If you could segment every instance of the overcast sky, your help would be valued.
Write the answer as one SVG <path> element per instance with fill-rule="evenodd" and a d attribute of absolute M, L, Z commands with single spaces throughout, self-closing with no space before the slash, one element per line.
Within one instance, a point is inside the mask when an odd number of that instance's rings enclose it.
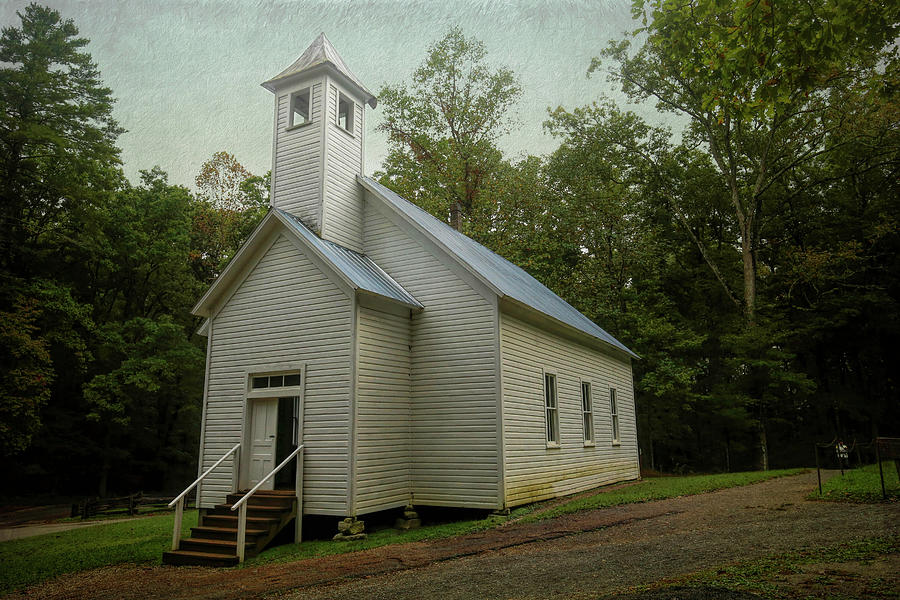
<path fill-rule="evenodd" d="M 253 173 L 264 174 L 271 166 L 273 95 L 258 85 L 291 64 L 323 30 L 353 72 L 375 94 L 381 86 L 407 80 L 430 46 L 454 24 L 486 44 L 489 64 L 507 66 L 519 75 L 525 93 L 517 109 L 520 127 L 501 143 L 510 158 L 550 152 L 558 143 L 541 131 L 548 107 L 585 105 L 605 94 L 621 101 L 616 89 L 601 75 L 585 76 L 591 60 L 609 42 L 633 27 L 628 0 L 368 0 L 351 0 L 254 2 L 250 0 L 45 0 L 48 4 L 76 22 L 82 35 L 92 40 L 88 49 L 117 100 L 114 116 L 127 131 L 119 139 L 126 174 L 134 181 L 139 170 L 158 165 L 169 173 L 171 182 L 191 186 L 201 164 L 218 150 L 228 150 Z M 380 109 L 368 109 L 366 171 L 375 172 L 385 154 L 385 138 L 373 130 L 380 121 Z M 20 23 L 16 13 L 28 4 L 25 0 L 0 1 L 0 20 L 4 27 Z"/>

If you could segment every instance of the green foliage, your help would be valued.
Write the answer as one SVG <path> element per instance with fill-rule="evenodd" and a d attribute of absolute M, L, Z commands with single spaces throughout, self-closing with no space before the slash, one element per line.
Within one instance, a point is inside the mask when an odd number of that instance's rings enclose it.
<path fill-rule="evenodd" d="M 843 475 L 835 475 L 823 483 L 821 497 L 817 490 L 809 495 L 809 499 L 818 499 L 834 501 L 866 503 L 885 501 L 882 496 L 881 481 L 878 465 L 874 464 L 851 470 L 845 471 Z M 893 461 L 882 461 L 882 467 L 887 497 L 888 502 L 900 500 L 900 480 Z"/>
<path fill-rule="evenodd" d="M 53 374 L 47 340 L 36 336 L 37 328 L 35 322 L 39 315 L 37 298 L 25 298 L 20 296 L 13 300 L 12 312 L 0 312 L 0 364 L 4 365 L 3 379 L 0 385 L 0 454 L 7 456 L 21 452 L 30 445 L 33 436 L 40 427 L 40 411 L 49 399 Z"/>
<path fill-rule="evenodd" d="M 86 416 L 89 421 L 104 422 L 107 427 L 127 427 L 130 422 L 130 414 L 137 407 L 145 407 L 162 397 L 182 405 L 172 417 L 176 419 L 186 418 L 180 413 L 187 409 L 197 410 L 196 402 L 191 399 L 197 389 L 204 369 L 204 353 L 186 339 L 183 328 L 173 322 L 170 317 L 164 316 L 159 319 L 135 318 L 128 321 L 111 323 L 102 328 L 100 335 L 104 342 L 98 351 L 100 359 L 118 367 L 94 376 L 84 387 L 84 396 L 90 411 Z"/>
<path fill-rule="evenodd" d="M 772 3 L 760 0 L 727 2 L 696 0 L 678 5 L 660 1 L 635 0 L 633 12 L 643 18 L 644 26 L 634 33 L 646 35 L 646 43 L 632 55 L 627 41 L 611 44 L 602 55 L 617 65 L 609 70 L 612 79 L 621 82 L 623 91 L 633 100 L 655 99 L 658 110 L 672 111 L 689 119 L 686 142 L 703 146 L 716 164 L 732 205 L 734 230 L 739 236 L 743 277 L 743 308 L 749 322 L 755 321 L 759 255 L 768 236 L 764 226 L 769 215 L 785 209 L 770 193 L 773 186 L 784 185 L 787 174 L 836 148 L 825 141 L 843 123 L 847 107 L 845 101 L 877 71 L 878 64 L 891 52 L 898 21 L 897 8 L 887 9 L 875 2 L 860 6 L 847 0 L 833 0 L 813 6 L 803 2 Z M 590 70 L 600 69 L 602 62 L 595 58 Z M 718 263 L 706 257 L 711 269 L 719 270 Z"/>
<path fill-rule="evenodd" d="M 671 464 L 694 461 L 712 446 L 721 448 L 726 469 L 734 451 L 744 454 L 749 443 L 758 447 L 762 466 L 768 463 L 770 432 L 784 439 L 815 412 L 816 428 L 827 424 L 829 407 L 854 406 L 855 418 L 897 419 L 882 397 L 896 398 L 882 355 L 897 337 L 896 320 L 888 316 L 886 327 L 872 330 L 875 346 L 849 334 L 869 327 L 875 312 L 896 315 L 895 296 L 889 293 L 897 267 L 883 252 L 894 246 L 896 229 L 882 217 L 896 210 L 896 54 L 897 8 L 871 3 L 861 7 L 844 0 L 816 4 L 693 0 L 683 4 L 637 0 L 633 11 L 643 24 L 634 34 L 644 41 L 635 49 L 629 40 L 613 43 L 591 64 L 590 72 L 603 68 L 633 102 L 654 101 L 658 110 L 679 114 L 686 124 L 678 144 L 665 129 L 653 128 L 607 101 L 569 111 L 556 109 L 546 126 L 565 141 L 558 153 L 584 152 L 607 171 L 602 177 L 640 200 L 624 208 L 648 252 L 651 271 L 622 265 L 635 293 L 623 306 L 645 314 L 640 327 L 626 327 L 636 338 L 631 347 L 651 360 L 636 369 L 643 453 L 655 465 L 655 444 L 662 444 Z M 665 348 L 641 336 L 641 331 L 665 331 L 670 327 L 684 334 L 685 346 L 670 338 Z M 566 193 L 584 186 L 573 176 L 564 177 Z M 818 406 L 809 403 L 815 390 L 824 390 L 827 401 Z M 590 173 L 590 162 L 582 159 L 574 173 Z M 858 350 L 847 353 L 831 350 L 849 344 Z M 877 237 L 863 230 L 878 222 Z"/>
<path fill-rule="evenodd" d="M 0 593 L 6 593 L 62 575 L 122 563 L 159 564 L 163 552 L 170 548 L 174 516 L 171 512 L 165 515 L 133 519 L 122 522 L 90 526 L 0 543 L 0 562 L 5 566 L 0 572 Z M 197 526 L 197 510 L 185 511 L 181 535 L 188 536 L 191 528 Z"/>
<path fill-rule="evenodd" d="M 20 14 L 21 27 L 4 27 L 0 36 L 0 195 L 0 268 L 22 275 L 30 272 L 35 242 L 53 234 L 69 214 L 94 201 L 99 189 L 108 188 L 120 180 L 118 173 L 110 168 L 119 162 L 115 140 L 122 131 L 112 117 L 113 101 L 110 90 L 102 85 L 99 73 L 89 54 L 82 51 L 89 41 L 80 37 L 72 20 L 63 20 L 57 11 L 30 3 Z"/>
<path fill-rule="evenodd" d="M 218 152 L 202 166 L 197 181 L 199 191 L 192 215 L 190 263 L 198 280 L 211 284 L 224 268 L 269 209 L 270 174 L 262 177 L 252 175 L 228 152 Z"/>
<path fill-rule="evenodd" d="M 413 74 L 411 86 L 401 84 L 382 88 L 378 94 L 385 119 L 378 129 L 388 134 L 389 152 L 378 179 L 400 194 L 458 229 L 462 229 L 464 220 L 470 220 L 483 202 L 486 188 L 502 166 L 502 155 L 495 145 L 497 138 L 508 131 L 511 121 L 510 111 L 522 92 L 514 74 L 506 68 L 491 70 L 485 62 L 486 51 L 483 43 L 464 36 L 460 28 L 451 28 L 444 38 L 429 48 L 427 57 Z"/>

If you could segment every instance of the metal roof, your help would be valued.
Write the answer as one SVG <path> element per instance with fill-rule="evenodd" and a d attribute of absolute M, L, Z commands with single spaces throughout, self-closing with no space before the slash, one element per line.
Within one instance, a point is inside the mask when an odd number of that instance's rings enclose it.
<path fill-rule="evenodd" d="M 367 256 L 330 241 L 322 239 L 313 232 L 299 219 L 286 211 L 276 208 L 275 210 L 289 226 L 319 252 L 337 270 L 348 278 L 354 286 L 367 292 L 397 301 L 413 308 L 421 309 L 425 307 Z"/>
<path fill-rule="evenodd" d="M 261 85 L 270 90 L 274 90 L 275 83 L 322 64 L 331 64 L 337 71 L 360 89 L 366 96 L 365 100 L 374 109 L 377 102 L 375 97 L 360 81 L 351 71 L 323 32 L 313 42 L 295 62 L 276 76 Z"/>
<path fill-rule="evenodd" d="M 507 297 L 551 317 L 638 358 L 636 354 L 525 271 L 403 198 L 371 178 L 361 175 L 359 179 L 364 186 L 415 223 L 472 271 L 493 286 L 501 297 Z"/>

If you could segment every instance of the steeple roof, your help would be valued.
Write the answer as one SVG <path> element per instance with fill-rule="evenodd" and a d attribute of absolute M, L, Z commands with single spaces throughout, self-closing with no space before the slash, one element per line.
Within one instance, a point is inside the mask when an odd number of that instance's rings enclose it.
<path fill-rule="evenodd" d="M 314 68 L 320 65 L 328 64 L 341 75 L 358 88 L 364 94 L 364 99 L 373 109 L 376 105 L 377 99 L 359 80 L 350 70 L 342 58 L 323 32 L 322 32 L 293 64 L 274 77 L 261 85 L 271 91 L 275 90 L 276 85 L 287 79 Z"/>

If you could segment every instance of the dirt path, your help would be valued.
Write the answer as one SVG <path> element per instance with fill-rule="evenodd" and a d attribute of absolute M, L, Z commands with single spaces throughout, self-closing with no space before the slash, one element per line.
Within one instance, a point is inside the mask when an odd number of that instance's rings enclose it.
<path fill-rule="evenodd" d="M 900 532 L 900 505 L 855 505 L 804 501 L 804 496 L 816 485 L 814 473 L 709 494 L 587 512 L 534 524 L 518 525 L 444 540 L 411 543 L 292 563 L 229 570 L 159 567 L 112 567 L 69 576 L 26 590 L 16 598 L 161 598 L 223 599 L 274 596 L 281 598 L 416 599 L 424 597 L 455 598 L 570 598 L 609 592 L 718 565 L 812 545 L 829 544 Z"/>
<path fill-rule="evenodd" d="M 125 517 L 118 519 L 101 519 L 81 521 L 57 522 L 71 515 L 71 505 L 65 505 L 53 505 L 32 507 L 0 509 L 0 542 L 75 529 L 139 518 L 143 516 Z"/>

